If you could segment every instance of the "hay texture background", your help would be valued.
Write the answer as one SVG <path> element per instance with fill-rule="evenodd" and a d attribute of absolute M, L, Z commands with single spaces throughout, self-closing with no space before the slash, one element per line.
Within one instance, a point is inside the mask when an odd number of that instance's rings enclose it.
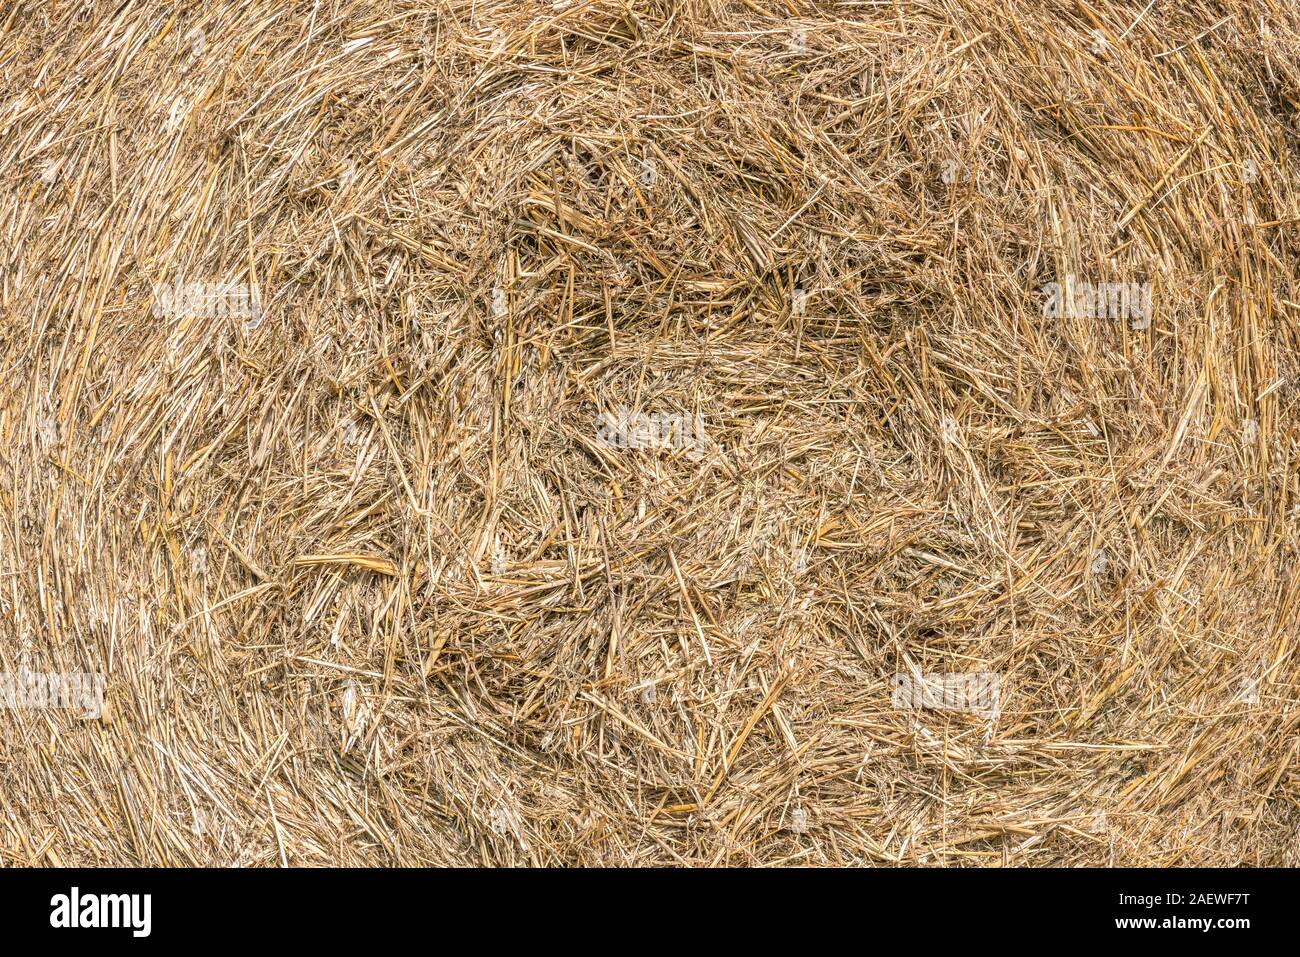
<path fill-rule="evenodd" d="M 0 18 L 0 671 L 103 672 L 106 704 L 99 718 L 51 708 L 0 711 L 0 862 L 21 865 L 1292 865 L 1297 864 L 1297 382 L 1300 16 L 1290 0 L 1045 0 L 417 2 L 10 2 Z M 1151 284 L 1151 323 L 1044 313 L 1044 287 L 1067 278 Z M 894 706 L 893 675 L 976 672 L 1000 677 L 996 715 Z M 701 417 L 702 448 L 606 448 L 593 420 L 617 410 Z M 261 293 L 261 325 L 193 306 L 158 309 L 160 284 L 241 282 Z"/>

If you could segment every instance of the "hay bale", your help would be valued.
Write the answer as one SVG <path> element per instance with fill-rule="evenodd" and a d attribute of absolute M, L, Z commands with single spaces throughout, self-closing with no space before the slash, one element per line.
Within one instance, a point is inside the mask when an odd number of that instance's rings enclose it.
<path fill-rule="evenodd" d="M 1297 162 L 1300 14 L 1279 0 L 883 4 L 694 0 L 310 4 L 257 0 L 237 5 L 11 3 L 0 25 L 0 671 L 104 676 L 103 708 L 27 707 L 3 711 L 0 857 L 13 864 L 557 864 L 1296 865 Z"/>

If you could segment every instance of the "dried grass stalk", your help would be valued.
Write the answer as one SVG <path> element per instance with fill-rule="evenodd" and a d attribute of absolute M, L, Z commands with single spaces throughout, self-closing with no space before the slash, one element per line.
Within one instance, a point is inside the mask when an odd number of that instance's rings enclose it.
<path fill-rule="evenodd" d="M 899 0 L 895 3 L 697 0 L 17 3 L 0 10 L 0 671 L 104 673 L 107 699 L 98 718 L 52 708 L 0 711 L 0 862 L 15 864 L 729 864 L 1150 865 L 1297 864 L 1297 319 L 1297 179 L 1300 13 L 1284 0 Z M 973 673 L 998 677 L 997 709 L 960 709 L 963 684 L 921 684 L 919 698 L 894 699 L 894 682 Z"/>

